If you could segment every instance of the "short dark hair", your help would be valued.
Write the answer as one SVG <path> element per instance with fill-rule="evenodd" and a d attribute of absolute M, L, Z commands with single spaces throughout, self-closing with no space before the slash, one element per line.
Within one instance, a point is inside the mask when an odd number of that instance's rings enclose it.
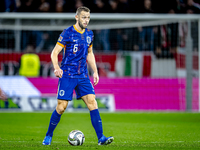
<path fill-rule="evenodd" d="M 76 15 L 79 15 L 82 11 L 89 12 L 90 12 L 90 9 L 84 6 L 82 6 L 78 8 L 76 12 Z"/>

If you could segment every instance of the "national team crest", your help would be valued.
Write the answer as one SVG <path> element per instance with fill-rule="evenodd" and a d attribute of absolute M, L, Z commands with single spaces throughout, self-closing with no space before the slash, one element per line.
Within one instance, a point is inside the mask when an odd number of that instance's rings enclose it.
<path fill-rule="evenodd" d="M 62 96 L 66 93 L 65 92 L 64 90 L 60 90 L 59 93 L 60 96 Z"/>
<path fill-rule="evenodd" d="M 87 37 L 87 43 L 90 44 L 91 43 L 91 39 L 88 35 Z"/>

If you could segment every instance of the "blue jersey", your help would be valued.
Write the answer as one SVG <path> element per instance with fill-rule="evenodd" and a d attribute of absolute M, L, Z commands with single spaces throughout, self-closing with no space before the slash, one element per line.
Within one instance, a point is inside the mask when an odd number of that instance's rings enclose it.
<path fill-rule="evenodd" d="M 63 47 L 63 58 L 61 64 L 61 68 L 63 71 L 63 77 L 78 78 L 88 78 L 87 63 L 86 61 L 88 52 L 88 48 L 92 46 L 93 38 L 93 33 L 92 31 L 87 29 L 87 28 L 82 32 L 78 31 L 75 26 L 75 25 L 63 30 L 63 32 L 61 33 L 59 38 L 57 44 Z"/>

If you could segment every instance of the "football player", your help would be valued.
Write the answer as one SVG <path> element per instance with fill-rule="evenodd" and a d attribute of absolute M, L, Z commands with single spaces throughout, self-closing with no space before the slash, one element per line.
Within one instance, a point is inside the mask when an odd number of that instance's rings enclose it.
<path fill-rule="evenodd" d="M 71 101 L 73 97 L 73 91 L 75 88 L 77 99 L 82 99 L 87 106 L 90 112 L 91 121 L 94 128 L 96 132 L 98 139 L 98 145 L 106 145 L 111 143 L 115 139 L 112 137 L 107 137 L 103 135 L 102 123 L 100 115 L 98 109 L 97 103 L 95 99 L 95 92 L 93 87 L 99 82 L 99 78 L 95 58 L 93 52 L 92 46 L 93 42 L 93 32 L 87 28 L 90 20 L 90 10 L 86 7 L 79 7 L 76 12 L 75 20 L 76 18 L 76 24 L 65 29 L 63 31 L 58 39 L 57 43 L 54 48 L 51 54 L 51 57 L 54 68 L 54 73 L 56 77 L 59 77 L 58 89 L 57 94 L 57 107 L 53 112 L 50 121 L 48 130 L 42 144 L 45 145 L 50 145 L 52 140 L 53 132 L 60 120 L 61 116 L 64 112 L 67 107 L 69 101 Z M 93 71 L 93 78 L 94 82 L 93 85 L 90 81 L 87 68 L 87 61 Z M 59 66 L 58 61 L 58 55 L 63 49 L 63 58 L 61 63 L 61 67 Z"/>

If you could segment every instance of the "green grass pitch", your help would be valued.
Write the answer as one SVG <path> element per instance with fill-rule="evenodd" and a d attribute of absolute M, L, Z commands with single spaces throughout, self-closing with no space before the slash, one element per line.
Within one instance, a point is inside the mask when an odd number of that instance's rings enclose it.
<path fill-rule="evenodd" d="M 107 136 L 114 136 L 114 142 L 106 146 L 98 146 L 95 132 L 91 124 L 89 112 L 79 113 L 73 113 L 65 112 L 62 117 L 60 122 L 55 130 L 51 146 L 43 146 L 42 142 L 48 127 L 51 112 L 47 113 L 19 113 L 21 112 L 14 113 L 0 112 L 0 149 L 5 150 L 9 149 L 16 150 L 50 150 L 54 149 L 65 150 L 74 150 L 78 149 L 85 150 L 103 149 L 108 150 L 113 150 L 117 149 L 121 150 L 136 149 L 170 149 L 168 150 L 177 149 L 200 149 L 200 113 L 163 113 L 165 112 L 141 113 L 134 112 L 126 113 L 108 113 L 102 112 L 101 115 L 103 124 L 104 134 Z M 67 138 L 70 131 L 75 129 L 81 130 L 84 134 L 86 139 L 84 144 L 81 146 L 72 146 L 67 142 Z"/>

